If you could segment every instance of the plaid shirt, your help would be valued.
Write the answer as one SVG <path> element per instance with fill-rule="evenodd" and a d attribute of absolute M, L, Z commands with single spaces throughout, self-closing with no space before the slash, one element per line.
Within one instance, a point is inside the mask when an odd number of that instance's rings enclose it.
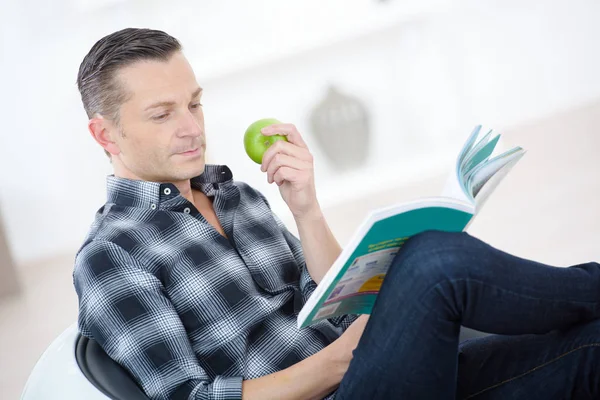
<path fill-rule="evenodd" d="M 235 182 L 228 166 L 206 165 L 205 173 L 191 180 L 192 187 L 213 198 L 213 207 L 228 238 L 223 237 L 172 184 L 130 180 L 108 176 L 108 202 L 98 211 L 87 238 L 76 256 L 73 277 L 79 300 L 78 328 L 83 335 L 95 339 L 109 356 L 128 371 L 151 399 L 241 399 L 242 380 L 255 378 L 287 368 L 324 348 L 339 336 L 356 317 L 348 316 L 322 321 L 304 329 L 297 329 L 297 314 L 316 286 L 308 273 L 300 242 L 271 210 L 268 202 L 259 191 L 242 182 Z"/>

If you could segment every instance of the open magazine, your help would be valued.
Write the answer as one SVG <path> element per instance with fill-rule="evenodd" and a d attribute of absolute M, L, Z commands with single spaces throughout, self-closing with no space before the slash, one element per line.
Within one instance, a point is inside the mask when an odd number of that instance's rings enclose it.
<path fill-rule="evenodd" d="M 414 235 L 427 230 L 453 231 L 458 232 L 465 230 L 491 193 L 508 172 L 526 152 L 520 147 L 516 147 L 493 157 L 493 153 L 500 137 L 490 131 L 481 135 L 481 126 L 476 126 L 458 155 L 454 169 L 450 174 L 442 196 L 424 198 L 371 211 L 366 217 L 299 313 L 298 326 L 305 327 L 319 320 L 347 314 L 369 314 L 392 261 L 406 240 Z"/>

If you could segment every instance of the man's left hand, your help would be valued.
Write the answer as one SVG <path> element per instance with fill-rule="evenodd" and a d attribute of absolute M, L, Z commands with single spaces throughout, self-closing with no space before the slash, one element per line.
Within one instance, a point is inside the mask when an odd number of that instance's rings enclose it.
<path fill-rule="evenodd" d="M 261 133 L 266 136 L 277 135 L 285 135 L 288 141 L 278 140 L 264 152 L 261 171 L 266 172 L 268 183 L 276 183 L 279 187 L 280 194 L 290 209 L 295 218 L 301 218 L 320 211 L 316 196 L 314 178 L 313 157 L 299 132 L 293 124 L 273 124 L 262 129 Z"/>

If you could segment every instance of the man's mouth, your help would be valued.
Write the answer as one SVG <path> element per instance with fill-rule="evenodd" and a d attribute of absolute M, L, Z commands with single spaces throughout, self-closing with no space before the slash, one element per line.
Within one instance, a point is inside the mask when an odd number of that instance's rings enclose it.
<path fill-rule="evenodd" d="M 190 156 L 194 155 L 199 154 L 200 150 L 201 147 L 197 147 L 192 149 L 177 153 L 177 154 L 186 156 Z"/>

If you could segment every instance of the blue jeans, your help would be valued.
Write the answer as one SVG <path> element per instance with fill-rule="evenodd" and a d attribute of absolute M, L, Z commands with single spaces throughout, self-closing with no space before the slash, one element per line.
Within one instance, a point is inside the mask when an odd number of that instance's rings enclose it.
<path fill-rule="evenodd" d="M 507 254 L 465 233 L 452 233 L 428 231 L 409 239 L 396 257 L 385 280 L 371 316 L 336 395 L 336 399 L 472 399 L 476 400 L 600 399 L 600 319 L 600 264 L 588 263 L 565 268 L 553 267 Z M 459 343 L 460 325 L 495 334 Z"/>

